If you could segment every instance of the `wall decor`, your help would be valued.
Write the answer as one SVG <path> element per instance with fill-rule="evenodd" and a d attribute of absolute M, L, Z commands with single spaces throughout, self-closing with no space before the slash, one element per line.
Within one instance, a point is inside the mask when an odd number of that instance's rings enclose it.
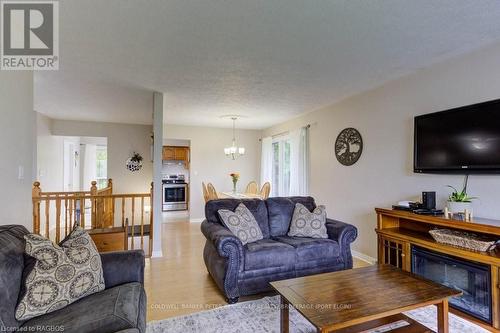
<path fill-rule="evenodd" d="M 143 157 L 138 153 L 134 152 L 133 156 L 128 159 L 126 163 L 126 167 L 129 171 L 134 172 L 138 171 L 142 169 L 142 165 Z"/>
<path fill-rule="evenodd" d="M 363 147 L 363 141 L 361 135 L 357 129 L 351 128 L 347 128 L 342 130 L 337 137 L 335 144 L 335 154 L 337 159 L 341 164 L 346 166 L 350 166 L 356 163 L 360 157 L 362 153 Z"/>

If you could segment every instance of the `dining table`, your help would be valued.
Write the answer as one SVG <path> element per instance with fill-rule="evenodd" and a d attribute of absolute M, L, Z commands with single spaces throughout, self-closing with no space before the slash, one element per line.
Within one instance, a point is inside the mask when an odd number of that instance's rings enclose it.
<path fill-rule="evenodd" d="M 218 193 L 218 197 L 222 199 L 226 198 L 241 199 L 263 199 L 261 195 L 259 194 L 240 193 L 230 191 L 232 192 L 220 192 Z"/>

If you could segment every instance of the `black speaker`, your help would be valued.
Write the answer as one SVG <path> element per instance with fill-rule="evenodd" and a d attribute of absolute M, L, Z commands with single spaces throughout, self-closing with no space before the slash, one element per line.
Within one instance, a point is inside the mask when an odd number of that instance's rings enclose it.
<path fill-rule="evenodd" d="M 432 210 L 436 209 L 436 192 L 422 192 L 422 207 L 423 209 Z"/>

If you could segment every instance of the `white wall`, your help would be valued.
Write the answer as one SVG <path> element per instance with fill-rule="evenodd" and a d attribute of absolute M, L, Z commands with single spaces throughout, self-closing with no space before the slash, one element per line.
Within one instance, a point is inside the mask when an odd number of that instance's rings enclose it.
<path fill-rule="evenodd" d="M 52 119 L 52 134 L 58 136 L 107 137 L 108 161 L 108 177 L 113 179 L 113 191 L 116 193 L 149 193 L 150 189 L 150 185 L 153 178 L 153 167 L 150 159 L 152 126 L 148 125 L 138 125 L 73 121 Z M 126 169 L 125 165 L 127 160 L 135 152 L 140 153 L 143 157 L 143 167 L 140 171 L 132 173 Z"/>
<path fill-rule="evenodd" d="M 266 130 L 263 134 L 268 135 L 309 123 L 313 124 L 310 130 L 311 171 L 310 180 L 310 192 L 318 202 L 327 206 L 329 216 L 354 224 L 359 228 L 359 236 L 353 248 L 372 257 L 376 257 L 376 222 L 375 207 L 388 207 L 399 200 L 418 198 L 422 191 L 438 191 L 439 205 L 443 206 L 449 192 L 445 184 L 462 185 L 463 176 L 441 175 L 422 175 L 413 173 L 413 116 L 500 98 L 500 44 L 451 61 L 436 65 L 373 90 Z M 500 176 L 470 176 L 469 191 L 471 195 L 479 196 L 481 200 L 475 203 L 475 215 L 500 219 Z M 340 166 L 334 155 L 334 141 L 339 132 L 345 127 L 356 127 L 364 138 L 364 152 L 357 164 L 350 167 Z"/>
<path fill-rule="evenodd" d="M 2 187 L 0 194 L 0 225 L 13 224 L 22 224 L 32 231 L 32 211 L 31 192 L 34 172 L 36 123 L 33 108 L 33 73 L 26 71 L 0 71 L 0 142 L 0 156 L 2 156 L 2 163 L 0 163 L 0 183 Z M 24 176 L 19 179 L 19 170 L 20 166 L 24 171 Z"/>
<path fill-rule="evenodd" d="M 201 183 L 211 182 L 219 192 L 232 190 L 232 183 L 228 173 L 239 172 L 241 176 L 237 189 L 243 191 L 249 181 L 260 179 L 260 140 L 261 131 L 251 130 L 238 130 L 236 134 L 238 144 L 246 148 L 245 155 L 234 161 L 224 155 L 224 148 L 232 143 L 232 129 L 170 125 L 164 125 L 164 139 L 175 139 L 190 140 L 191 157 L 190 170 L 190 220 L 198 220 L 204 218 L 204 202 Z"/>
<path fill-rule="evenodd" d="M 64 147 L 64 137 L 60 136 L 53 136 L 51 132 L 51 119 L 39 113 L 36 113 L 37 127 L 37 173 L 36 178 L 41 184 L 42 190 L 49 191 L 63 191 L 63 169 Z"/>
<path fill-rule="evenodd" d="M 89 190 L 91 185 L 91 180 L 95 180 L 95 177 L 87 177 L 84 166 L 86 153 L 85 145 L 103 145 L 107 146 L 107 138 L 103 137 L 72 137 L 52 135 L 52 119 L 36 112 L 37 128 L 37 169 L 36 178 L 41 184 L 42 191 L 64 191 L 64 141 L 70 141 L 74 142 L 76 150 L 79 151 L 79 157 L 78 164 L 74 171 L 74 177 L 79 177 L 78 181 L 72 182 L 76 189 L 85 190 Z"/>

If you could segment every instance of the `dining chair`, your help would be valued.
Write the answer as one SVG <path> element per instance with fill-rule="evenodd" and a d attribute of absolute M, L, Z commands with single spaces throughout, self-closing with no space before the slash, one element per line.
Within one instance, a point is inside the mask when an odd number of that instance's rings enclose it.
<path fill-rule="evenodd" d="M 202 187 L 203 195 L 205 202 L 205 203 L 209 201 L 210 200 L 209 197 L 209 193 L 207 189 L 207 187 L 203 181 L 202 183 Z"/>
<path fill-rule="evenodd" d="M 264 183 L 260 191 L 260 195 L 263 200 L 267 199 L 269 197 L 271 188 L 271 184 L 269 182 L 265 182 L 267 183 Z"/>
<path fill-rule="evenodd" d="M 208 183 L 207 186 L 208 196 L 208 200 L 214 200 L 218 199 L 218 195 L 216 190 L 212 183 Z"/>
<path fill-rule="evenodd" d="M 258 194 L 258 184 L 254 181 L 252 181 L 248 183 L 245 190 L 245 194 L 250 194 L 254 195 Z"/>

